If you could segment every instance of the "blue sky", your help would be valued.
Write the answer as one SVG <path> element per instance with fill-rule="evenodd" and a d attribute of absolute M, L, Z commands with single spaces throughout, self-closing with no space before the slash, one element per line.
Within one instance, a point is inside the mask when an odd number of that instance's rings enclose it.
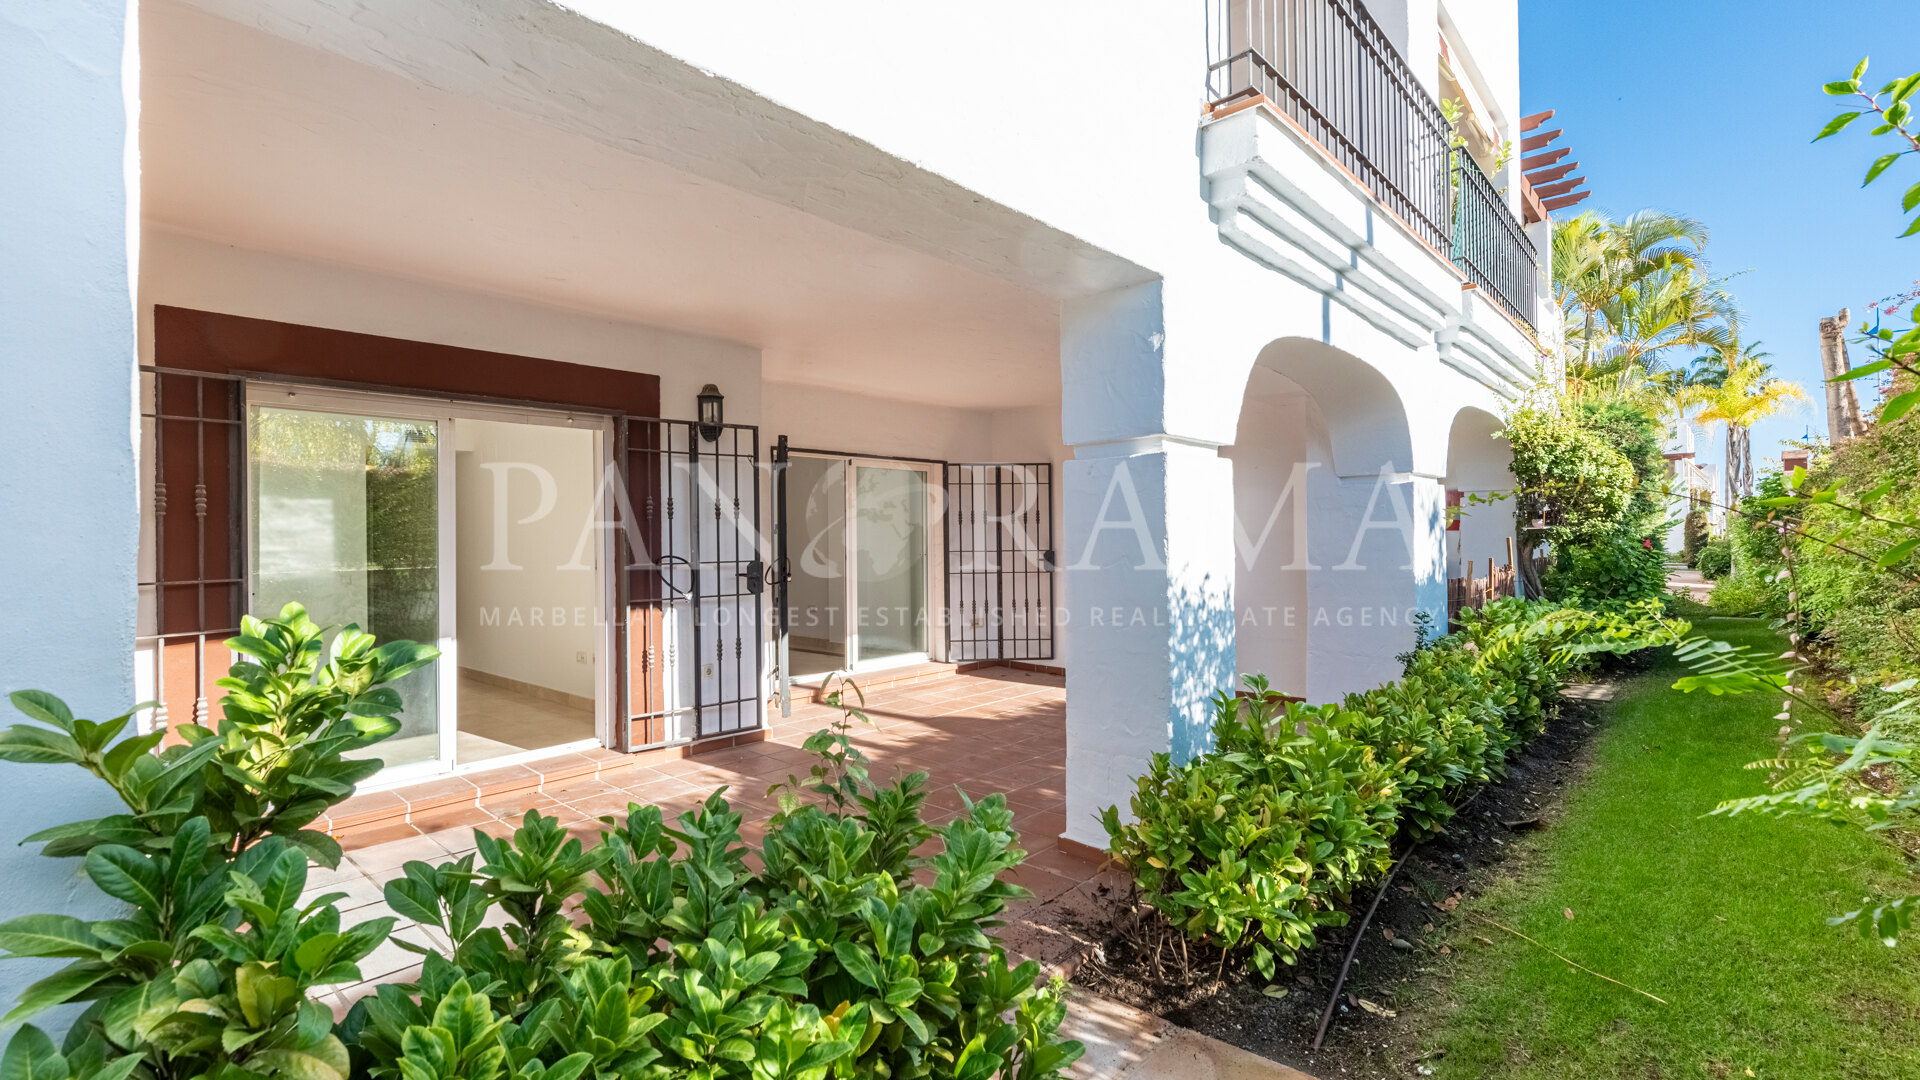
<path fill-rule="evenodd" d="M 1920 275 L 1920 236 L 1896 241 L 1907 220 L 1900 212 L 1900 196 L 1920 175 L 1910 158 L 1863 190 L 1860 181 L 1873 158 L 1896 148 L 1866 135 L 1867 121 L 1815 145 L 1810 140 L 1843 103 L 1820 92 L 1822 83 L 1845 78 L 1862 55 L 1870 55 L 1869 88 L 1920 69 L 1920 37 L 1913 33 L 1914 0 L 1830 3 L 1712 0 L 1520 0 L 1523 113 L 1557 110 L 1548 127 L 1561 127 L 1594 195 L 1584 204 L 1617 216 L 1652 206 L 1703 220 L 1712 233 L 1708 253 L 1715 274 L 1742 272 L 1731 285 L 1749 316 L 1745 337 L 1762 341 L 1779 373 L 1803 384 L 1813 400 L 1788 417 L 1755 428 L 1753 456 L 1777 460 L 1779 439 L 1826 430 L 1818 353 L 1817 319 L 1851 306 L 1856 325 L 1872 301 L 1908 290 Z M 1723 438 L 1716 428 L 1701 447 L 1703 461 L 1720 461 Z M 1862 363 L 1860 347 L 1850 346 L 1853 362 Z"/>

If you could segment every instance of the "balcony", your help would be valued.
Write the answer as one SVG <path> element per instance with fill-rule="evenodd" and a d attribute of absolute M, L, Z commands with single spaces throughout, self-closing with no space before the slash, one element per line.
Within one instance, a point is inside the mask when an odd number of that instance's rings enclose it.
<path fill-rule="evenodd" d="M 1538 264 L 1535 249 L 1499 192 L 1464 147 L 1453 150 L 1453 205 L 1451 249 L 1452 261 L 1476 285 L 1487 292 L 1509 313 L 1533 329 Z"/>
<path fill-rule="evenodd" d="M 1320 146 L 1418 239 L 1453 264 L 1501 308 L 1532 330 L 1538 260 L 1534 249 L 1500 193 L 1469 154 L 1458 148 L 1445 116 L 1379 26 L 1357 0 L 1208 0 L 1208 99 L 1215 114 L 1246 101 L 1264 99 Z"/>

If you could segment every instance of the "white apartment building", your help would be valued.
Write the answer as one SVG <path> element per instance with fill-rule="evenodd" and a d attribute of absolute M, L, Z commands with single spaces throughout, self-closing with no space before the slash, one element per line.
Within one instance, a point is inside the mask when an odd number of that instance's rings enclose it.
<path fill-rule="evenodd" d="M 393 785 L 589 744 L 625 751 L 752 737 L 798 681 L 922 664 L 1016 662 L 1064 670 L 1068 698 L 1067 839 L 1103 845 L 1096 813 L 1125 798 L 1151 752 L 1204 748 L 1213 693 L 1258 670 L 1285 693 L 1321 700 L 1396 676 L 1419 610 L 1444 619 L 1449 558 L 1495 556 L 1513 529 L 1507 508 L 1473 508 L 1448 540 L 1449 491 L 1494 492 L 1508 484 L 1498 413 L 1535 381 L 1550 324 L 1546 211 L 1522 182 L 1517 0 L 985 0 L 963 5 L 749 0 L 723 5 L 528 0 L 73 0 L 0 8 L 0 83 L 6 91 L 0 209 L 0 690 L 45 687 L 95 716 L 153 697 L 147 725 L 207 714 L 237 619 L 299 598 L 325 619 L 439 642 L 446 656 L 408 688 L 408 729 L 383 751 Z M 1 797 L 18 834 L 87 815 L 90 797 L 52 770 L 9 769 Z M 0 913 L 46 909 L 46 892 L 74 889 L 55 862 L 8 847 Z"/>

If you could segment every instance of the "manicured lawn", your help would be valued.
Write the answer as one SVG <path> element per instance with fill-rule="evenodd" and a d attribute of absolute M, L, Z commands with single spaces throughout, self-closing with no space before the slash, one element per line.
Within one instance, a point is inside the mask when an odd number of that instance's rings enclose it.
<path fill-rule="evenodd" d="M 1429 1063 L 1440 1077 L 1686 1077 L 1869 1078 L 1920 1077 L 1920 937 L 1891 950 L 1825 924 L 1826 917 L 1855 907 L 1865 894 L 1897 888 L 1906 872 L 1893 846 L 1855 831 L 1810 822 L 1703 817 L 1721 799 L 1759 792 L 1765 777 L 1740 766 L 1771 753 L 1778 700 L 1680 695 L 1669 688 L 1682 669 L 1668 658 L 1624 687 L 1594 745 L 1594 767 L 1569 798 L 1559 824 L 1524 841 L 1518 871 L 1457 911 L 1449 932 L 1456 963 L 1425 1006 L 1407 1003 L 1428 1016 L 1425 1047 L 1447 1052 Z M 1772 649 L 1774 637 L 1757 619 L 1696 619 L 1696 632 Z M 1666 1006 L 1572 968 L 1537 948 L 1474 919 L 1474 913 L 1496 920 L 1587 966 L 1666 999 Z"/>

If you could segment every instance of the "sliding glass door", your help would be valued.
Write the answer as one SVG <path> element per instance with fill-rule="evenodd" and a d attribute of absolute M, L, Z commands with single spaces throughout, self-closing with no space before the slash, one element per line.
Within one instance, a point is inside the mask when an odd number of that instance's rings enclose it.
<path fill-rule="evenodd" d="M 781 523 L 792 565 L 785 591 L 788 606 L 790 674 L 802 679 L 928 659 L 936 636 L 930 621 L 940 609 L 929 601 L 941 550 L 930 541 L 938 489 L 931 481 L 931 466 L 912 462 L 796 454 L 779 482 L 786 485 L 787 520 Z"/>
<path fill-rule="evenodd" d="M 609 428 L 598 418 L 320 388 L 250 385 L 247 415 L 249 613 L 270 617 L 295 600 L 324 628 L 354 624 L 383 641 L 404 638 L 437 645 L 442 657 L 396 684 L 403 702 L 400 732 L 362 753 L 384 761 L 383 785 L 454 769 L 497 765 L 600 744 L 611 723 L 610 604 L 609 511 L 597 488 L 610 454 Z"/>
<path fill-rule="evenodd" d="M 303 603 L 313 621 L 325 626 L 355 624 L 382 640 L 402 638 L 447 645 L 449 604 L 443 593 L 441 423 L 435 419 L 396 418 L 253 405 L 248 409 L 250 609 L 257 617 L 277 614 L 288 601 Z M 390 768 L 451 761 L 451 727 L 442 723 L 454 705 L 444 660 L 407 675 L 397 687 L 404 703 L 401 731 L 376 749 Z"/>
<path fill-rule="evenodd" d="M 929 577 L 928 474 L 924 468 L 862 463 L 855 466 L 851 497 L 853 572 L 851 576 L 852 652 L 857 665 L 925 660 L 928 654 Z"/>

